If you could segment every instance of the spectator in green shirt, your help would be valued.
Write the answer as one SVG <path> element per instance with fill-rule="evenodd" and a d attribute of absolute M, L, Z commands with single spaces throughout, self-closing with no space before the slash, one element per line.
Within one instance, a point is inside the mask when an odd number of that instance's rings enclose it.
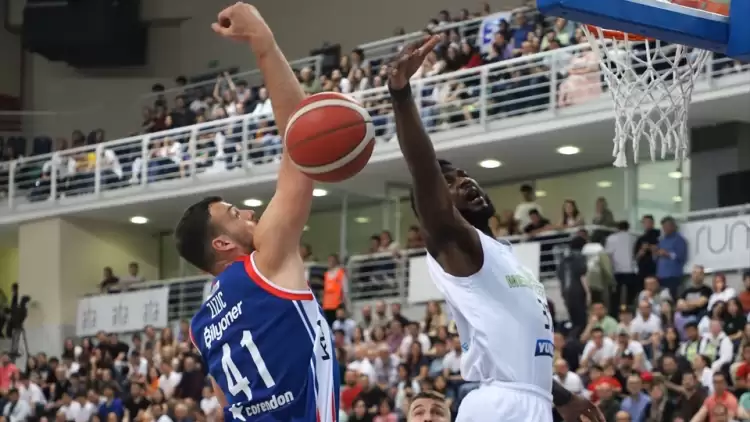
<path fill-rule="evenodd" d="M 607 313 L 609 312 L 602 302 L 596 302 L 592 304 L 590 317 L 588 323 L 580 337 L 580 340 L 583 344 L 589 340 L 591 332 L 594 328 L 600 328 L 606 336 L 610 337 L 614 336 L 618 328 L 618 321 Z"/>

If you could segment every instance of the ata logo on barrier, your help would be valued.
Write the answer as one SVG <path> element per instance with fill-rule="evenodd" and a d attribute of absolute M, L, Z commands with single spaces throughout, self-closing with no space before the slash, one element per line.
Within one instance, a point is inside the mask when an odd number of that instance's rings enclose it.
<path fill-rule="evenodd" d="M 688 266 L 701 265 L 712 270 L 727 270 L 744 268 L 750 265 L 750 218 L 746 216 L 723 218 L 685 223 L 682 227 L 681 232 L 686 239 L 689 251 L 689 260 L 685 269 L 686 273 L 692 270 Z"/>
<path fill-rule="evenodd" d="M 144 304 L 143 319 L 144 325 L 151 325 L 156 324 L 159 320 L 160 309 L 160 305 L 158 301 L 154 300 L 150 300 Z"/>
<path fill-rule="evenodd" d="M 112 327 L 127 326 L 129 321 L 129 307 L 121 302 L 112 308 Z"/>
<path fill-rule="evenodd" d="M 82 312 L 82 319 L 81 323 L 82 327 L 86 330 L 91 330 L 96 329 L 97 325 L 97 314 L 96 310 L 89 306 Z M 91 304 L 87 302 L 87 304 Z"/>

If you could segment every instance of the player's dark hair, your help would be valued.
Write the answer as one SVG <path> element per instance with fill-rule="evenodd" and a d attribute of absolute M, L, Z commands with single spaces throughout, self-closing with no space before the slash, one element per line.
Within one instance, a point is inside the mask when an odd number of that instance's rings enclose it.
<path fill-rule="evenodd" d="M 221 197 L 215 196 L 211 196 L 203 199 L 187 208 L 177 225 L 175 229 L 175 241 L 177 250 L 181 257 L 196 267 L 207 272 L 211 272 L 214 262 L 214 253 L 210 245 L 214 232 L 212 228 L 211 217 L 209 209 L 212 204 L 223 201 Z"/>
<path fill-rule="evenodd" d="M 430 399 L 438 401 L 445 404 L 445 396 L 437 391 L 431 390 L 422 391 L 414 396 L 412 400 L 423 399 Z"/>

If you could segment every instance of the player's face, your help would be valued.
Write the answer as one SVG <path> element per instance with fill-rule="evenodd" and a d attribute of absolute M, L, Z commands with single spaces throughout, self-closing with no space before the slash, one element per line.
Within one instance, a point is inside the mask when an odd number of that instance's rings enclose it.
<path fill-rule="evenodd" d="M 253 244 L 253 234 L 256 226 L 255 215 L 253 211 L 249 210 L 241 210 L 231 204 L 224 202 L 218 202 L 210 205 L 211 220 L 217 235 L 212 241 L 213 248 L 218 251 L 233 252 L 239 255 L 249 254 L 254 249 Z"/>
<path fill-rule="evenodd" d="M 430 398 L 419 398 L 413 402 L 410 408 L 408 420 L 410 422 L 448 422 L 450 419 L 450 414 L 444 403 Z"/>
<path fill-rule="evenodd" d="M 485 225 L 494 213 L 494 208 L 488 196 L 475 180 L 468 175 L 463 169 L 454 169 L 443 174 L 450 190 L 454 205 L 469 222 L 478 221 L 482 221 Z"/>

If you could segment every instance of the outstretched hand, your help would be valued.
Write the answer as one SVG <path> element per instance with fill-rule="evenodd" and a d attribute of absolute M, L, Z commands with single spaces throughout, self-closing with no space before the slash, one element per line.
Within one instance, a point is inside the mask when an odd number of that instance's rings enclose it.
<path fill-rule="evenodd" d="M 566 422 L 607 422 L 599 408 L 588 400 L 580 396 L 574 396 L 572 400 L 567 404 L 562 406 L 556 406 L 557 410 L 564 420 Z"/>
<path fill-rule="evenodd" d="M 408 84 L 410 79 L 423 63 L 427 54 L 433 50 L 440 40 L 440 36 L 432 35 L 405 47 L 395 60 L 388 65 L 388 83 L 390 88 L 396 90 L 402 89 Z"/>
<path fill-rule="evenodd" d="M 272 32 L 256 7 L 246 3 L 238 2 L 221 11 L 218 15 L 217 21 L 211 25 L 213 31 L 223 37 L 242 42 L 249 42 L 254 51 L 258 54 L 264 53 L 266 48 L 271 48 L 274 44 L 274 37 Z"/>

